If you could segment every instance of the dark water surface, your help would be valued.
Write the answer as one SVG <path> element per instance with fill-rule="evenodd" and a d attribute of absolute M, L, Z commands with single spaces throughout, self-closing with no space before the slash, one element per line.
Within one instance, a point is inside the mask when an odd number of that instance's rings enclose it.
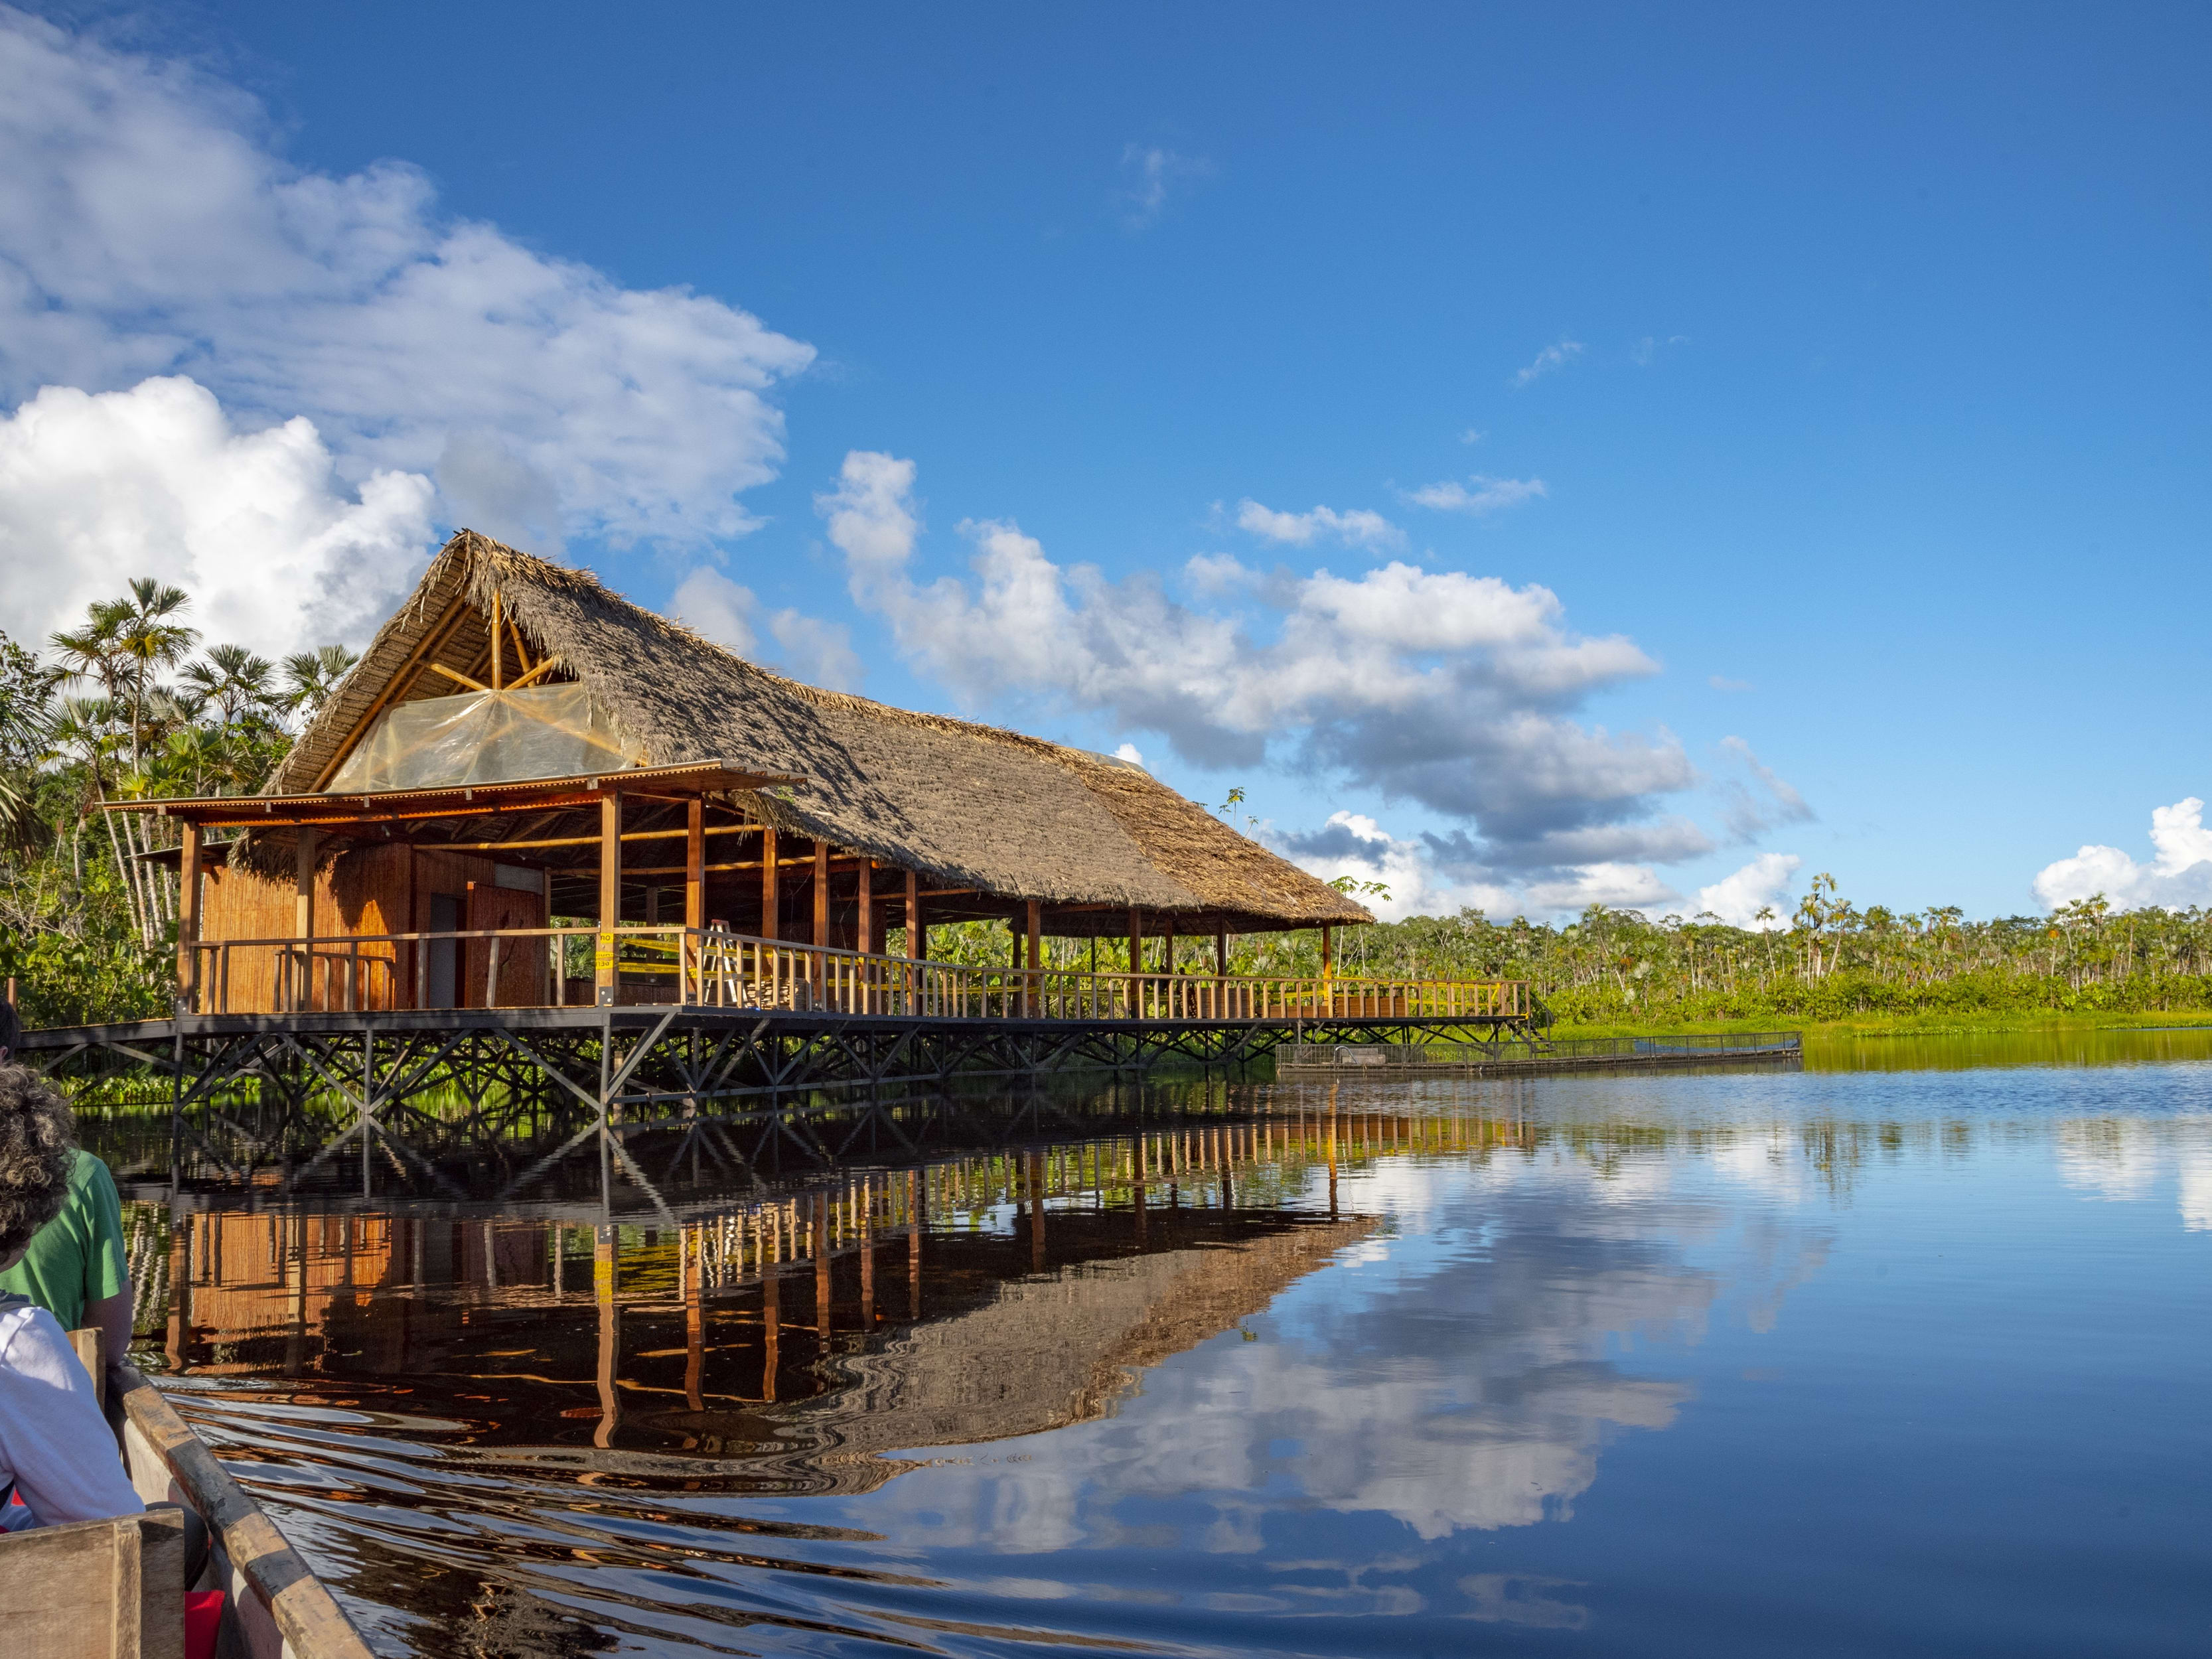
<path fill-rule="evenodd" d="M 1001 1103 L 982 1141 L 878 1161 L 760 1186 L 707 1169 L 658 1209 L 625 1184 L 617 1225 L 583 1204 L 332 1200 L 143 1215 L 168 1389 L 390 1653 L 493 1655 L 1104 1651 L 1396 1655 L 2201 1654 L 2212 1650 L 2212 1067 L 2144 1039 L 2126 1053 L 1923 1055 L 1922 1068 L 1156 1091 Z"/>

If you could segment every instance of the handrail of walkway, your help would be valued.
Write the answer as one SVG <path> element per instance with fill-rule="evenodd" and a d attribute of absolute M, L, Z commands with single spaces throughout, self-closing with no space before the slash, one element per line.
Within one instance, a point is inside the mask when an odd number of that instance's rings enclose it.
<path fill-rule="evenodd" d="M 316 940 L 295 938 L 195 942 L 180 948 L 179 1010 L 196 1014 L 364 1012 L 440 1007 L 562 1007 L 595 1005 L 592 983 L 562 972 L 572 939 L 587 954 L 608 953 L 618 1004 L 965 1019 L 1290 1022 L 1337 1018 L 1521 1019 L 1533 1008 L 1528 982 L 1158 973 L 963 964 L 752 938 L 714 929 L 647 924 L 603 929 L 594 925 L 366 935 Z"/>

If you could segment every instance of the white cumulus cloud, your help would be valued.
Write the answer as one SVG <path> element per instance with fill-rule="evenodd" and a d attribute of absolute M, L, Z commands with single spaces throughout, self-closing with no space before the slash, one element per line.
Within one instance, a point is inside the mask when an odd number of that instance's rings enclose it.
<path fill-rule="evenodd" d="M 2121 849 L 2104 845 L 2084 845 L 2075 856 L 2049 864 L 2034 879 L 2033 889 L 2038 900 L 2049 909 L 2101 893 L 2121 910 L 2154 906 L 2176 908 L 2212 903 L 2212 832 L 2203 823 L 2204 801 L 2193 796 L 2153 811 L 2150 836 L 2154 857 L 2144 865 Z"/>
<path fill-rule="evenodd" d="M 1803 860 L 1795 854 L 1764 853 L 1716 884 L 1698 890 L 1698 908 L 1733 926 L 1747 928 L 1785 925 L 1792 908 L 1789 891 Z M 1776 914 L 1773 922 L 1761 924 L 1758 913 L 1768 908 Z"/>
<path fill-rule="evenodd" d="M 1477 473 L 1464 483 L 1455 480 L 1443 481 L 1408 492 L 1406 498 L 1413 504 L 1434 510 L 1456 512 L 1480 516 L 1548 495 L 1547 485 L 1539 478 L 1518 479 L 1493 477 Z"/>
<path fill-rule="evenodd" d="M 688 544 L 738 534 L 754 524 L 738 495 L 773 476 L 783 456 L 783 422 L 769 393 L 811 362 L 812 351 L 723 301 L 678 289 L 628 289 L 592 268 L 530 249 L 491 226 L 453 218 L 419 170 L 389 161 L 342 177 L 295 167 L 277 153 L 264 112 L 241 92 L 183 63 L 116 50 L 15 10 L 0 9 L 0 401 L 21 402 L 49 384 L 113 392 L 155 375 L 190 375 L 246 426 L 307 418 L 351 485 L 389 471 L 434 477 L 447 496 L 448 520 L 540 542 L 565 532 Z"/>
<path fill-rule="evenodd" d="M 1240 617 L 1177 604 L 1148 573 L 1113 582 L 1092 566 L 1060 567 L 1014 524 L 967 521 L 973 580 L 918 578 L 913 568 L 921 532 L 912 461 L 860 451 L 845 459 L 837 489 L 818 499 L 856 603 L 885 620 L 905 659 L 977 703 L 1023 693 L 1109 717 L 1122 727 L 1159 732 L 1183 757 L 1206 766 L 1282 762 L 1414 799 L 1455 817 L 1476 818 L 1500 857 L 1551 834 L 1642 818 L 1653 794 L 1688 787 L 1696 774 L 1674 736 L 1614 735 L 1571 717 L 1590 694 L 1656 670 L 1631 640 L 1574 634 L 1550 590 L 1393 561 L 1349 578 L 1322 569 L 1263 584 L 1254 597 L 1273 626 L 1256 636 Z"/>
<path fill-rule="evenodd" d="M 1271 509 L 1248 497 L 1240 502 L 1237 520 L 1238 528 L 1271 541 L 1303 546 L 1327 536 L 1352 546 L 1393 547 L 1404 544 L 1404 533 L 1379 514 L 1364 508 L 1340 513 L 1322 505 L 1301 514 Z"/>
<path fill-rule="evenodd" d="M 195 601 L 187 620 L 213 642 L 236 641 L 269 656 L 338 639 L 361 640 L 397 605 L 428 560 L 434 486 L 421 474 L 380 470 L 349 487 L 314 425 L 301 417 L 253 432 L 238 431 L 210 392 L 185 377 L 158 377 L 127 391 L 100 393 L 49 386 L 0 422 L 0 630 L 41 647 L 51 631 L 79 622 L 88 604 L 116 597 L 131 577 L 154 576 L 185 587 Z"/>

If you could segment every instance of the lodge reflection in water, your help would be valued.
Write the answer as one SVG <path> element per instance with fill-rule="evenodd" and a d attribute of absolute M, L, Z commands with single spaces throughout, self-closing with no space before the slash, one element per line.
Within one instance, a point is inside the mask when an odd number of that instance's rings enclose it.
<path fill-rule="evenodd" d="M 810 1189 L 730 1201 L 653 1226 L 392 1206 L 180 1209 L 170 1217 L 163 1267 L 145 1286 L 165 1304 L 164 1357 L 172 1376 L 310 1378 L 316 1386 L 399 1382 L 466 1411 L 471 1443 L 574 1448 L 590 1466 L 619 1470 L 623 1449 L 753 1461 L 763 1484 L 781 1491 L 865 1490 L 898 1472 L 870 1453 L 1005 1438 L 1101 1416 L 1140 1370 L 1237 1323 L 1374 1225 L 1368 1218 L 1285 1206 L 1286 1195 L 1333 1194 L 1337 1167 L 1387 1149 L 1462 1152 L 1518 1136 L 1515 1126 L 1468 1120 L 1293 1114 L 978 1155 L 913 1169 L 849 1173 Z"/>

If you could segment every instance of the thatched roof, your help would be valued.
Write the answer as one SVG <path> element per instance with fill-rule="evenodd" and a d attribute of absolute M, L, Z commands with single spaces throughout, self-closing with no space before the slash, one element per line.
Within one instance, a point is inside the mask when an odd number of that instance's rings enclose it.
<path fill-rule="evenodd" d="M 494 596 L 537 657 L 556 659 L 559 678 L 580 680 L 657 765 L 718 760 L 735 769 L 807 777 L 808 787 L 743 797 L 738 804 L 775 826 L 920 872 L 938 884 L 1061 906 L 1134 906 L 1220 925 L 1304 926 L 1370 921 L 1366 911 L 1131 764 L 998 728 L 911 711 L 800 684 L 754 665 L 606 589 L 588 572 L 557 566 L 464 530 L 448 543 L 276 771 L 270 793 L 321 790 L 374 714 L 388 702 L 451 694 L 454 688 L 431 664 L 482 678 L 489 660 L 488 623 Z"/>

